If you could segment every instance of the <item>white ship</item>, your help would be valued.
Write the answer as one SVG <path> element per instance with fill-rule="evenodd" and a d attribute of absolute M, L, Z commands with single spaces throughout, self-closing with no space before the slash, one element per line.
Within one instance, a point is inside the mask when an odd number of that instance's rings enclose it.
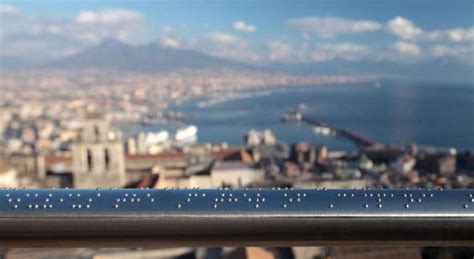
<path fill-rule="evenodd" d="M 158 132 L 156 133 L 152 132 L 148 132 L 146 136 L 145 142 L 147 146 L 151 146 L 153 145 L 160 144 L 168 140 L 169 136 L 169 134 L 168 132 L 163 130 L 163 131 Z"/>
<path fill-rule="evenodd" d="M 186 142 L 195 141 L 197 140 L 197 136 L 198 128 L 194 125 L 189 125 L 185 127 L 177 129 L 175 136 L 175 140 L 178 142 Z"/>
<path fill-rule="evenodd" d="M 313 128 L 313 132 L 317 134 L 325 135 L 326 136 L 333 135 L 334 133 L 331 128 L 324 126 L 314 126 Z"/>

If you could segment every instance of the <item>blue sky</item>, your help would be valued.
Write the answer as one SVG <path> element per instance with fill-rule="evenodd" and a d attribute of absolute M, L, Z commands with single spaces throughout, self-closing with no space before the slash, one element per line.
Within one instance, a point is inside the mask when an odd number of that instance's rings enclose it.
<path fill-rule="evenodd" d="M 249 63 L 262 63 L 275 62 L 291 64 L 298 63 L 324 62 L 339 60 L 354 62 L 375 61 L 381 60 L 400 63 L 411 63 L 442 58 L 452 58 L 469 66 L 473 66 L 474 46 L 474 1 L 412 1 L 361 1 L 346 1 L 40 1 L 2 1 L 0 5 L 0 56 L 16 57 L 40 60 L 54 59 L 73 54 L 109 38 L 115 38 L 130 44 L 142 44 L 153 42 L 172 48 L 194 49 L 211 55 Z"/>

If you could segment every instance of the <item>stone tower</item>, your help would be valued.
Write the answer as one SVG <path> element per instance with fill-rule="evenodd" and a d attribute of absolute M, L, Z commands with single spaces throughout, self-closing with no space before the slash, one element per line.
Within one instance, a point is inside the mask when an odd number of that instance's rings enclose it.
<path fill-rule="evenodd" d="M 74 187 L 79 188 L 108 187 L 123 187 L 126 182 L 124 155 L 124 148 L 120 138 L 109 138 L 109 123 L 102 114 L 89 114 L 83 125 L 77 141 L 72 146 L 73 169 Z"/>

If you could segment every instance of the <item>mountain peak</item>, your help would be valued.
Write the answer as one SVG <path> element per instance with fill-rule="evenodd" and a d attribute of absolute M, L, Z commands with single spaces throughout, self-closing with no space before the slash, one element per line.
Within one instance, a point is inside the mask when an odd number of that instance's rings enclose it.
<path fill-rule="evenodd" d="M 127 44 L 116 39 L 111 38 L 105 40 L 99 44 L 84 50 L 79 53 L 54 62 L 47 65 L 54 68 L 77 69 L 96 69 L 119 70 L 141 72 L 159 72 L 176 70 L 181 69 L 220 69 L 224 68 L 243 69 L 249 69 L 246 65 L 241 64 L 228 60 L 207 55 L 198 51 L 163 47 L 159 42 L 153 42 L 146 45 L 135 46 Z"/>

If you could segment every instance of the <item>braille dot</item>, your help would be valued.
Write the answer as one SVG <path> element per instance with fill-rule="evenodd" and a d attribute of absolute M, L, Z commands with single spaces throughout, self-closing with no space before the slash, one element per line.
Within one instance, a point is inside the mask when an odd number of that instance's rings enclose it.
<path fill-rule="evenodd" d="M 29 197 L 30 197 L 30 194 L 28 193 L 24 196 Z"/>
<path fill-rule="evenodd" d="M 418 198 L 417 201 L 418 202 L 420 203 L 422 200 L 421 198 Z"/>
<path fill-rule="evenodd" d="M 14 200 L 10 198 L 6 201 L 8 201 L 10 203 Z"/>
<path fill-rule="evenodd" d="M 255 208 L 259 208 L 259 204 L 255 204 Z"/>
<path fill-rule="evenodd" d="M 408 208 L 410 207 L 409 204 L 405 204 L 405 208 L 409 209 Z"/>
<path fill-rule="evenodd" d="M 284 197 L 287 197 L 287 193 L 284 193 Z"/>
<path fill-rule="evenodd" d="M 202 193 L 202 197 L 205 197 L 207 195 L 204 193 Z"/>
<path fill-rule="evenodd" d="M 181 204 L 177 204 L 176 206 L 178 209 L 181 208 Z"/>
<path fill-rule="evenodd" d="M 92 198 L 90 198 L 89 197 L 88 202 L 92 202 Z"/>
<path fill-rule="evenodd" d="M 238 198 L 234 198 L 234 202 L 237 202 L 238 200 Z"/>
<path fill-rule="evenodd" d="M 97 197 L 101 197 L 101 194 L 99 193 L 97 193 Z"/>
<path fill-rule="evenodd" d="M 262 202 L 266 202 L 264 201 L 267 199 L 263 198 L 261 200 Z"/>
<path fill-rule="evenodd" d="M 54 205 L 50 204 L 48 205 L 49 209 L 52 209 L 54 207 L 52 206 Z"/>
<path fill-rule="evenodd" d="M 148 197 L 150 197 L 152 195 L 148 193 L 147 196 Z"/>
<path fill-rule="evenodd" d="M 63 203 L 61 202 L 64 202 L 64 200 L 65 199 L 61 198 L 60 197 L 59 202 Z"/>
<path fill-rule="evenodd" d="M 140 198 L 136 198 L 136 201 L 139 202 L 142 200 Z"/>
<path fill-rule="evenodd" d="M 382 208 L 382 204 L 378 204 L 377 206 L 378 208 Z"/>
<path fill-rule="evenodd" d="M 133 198 L 132 197 L 130 201 L 132 202 L 135 202 L 135 199 Z"/>
<path fill-rule="evenodd" d="M 8 197 L 6 198 L 10 197 L 10 194 L 6 193 L 8 194 L 5 194 L 5 197 Z"/>
<path fill-rule="evenodd" d="M 30 204 L 27 206 L 29 209 L 33 208 L 33 206 L 34 205 Z"/>
<path fill-rule="evenodd" d="M 468 208 L 468 206 L 469 205 L 465 204 L 464 203 L 463 208 Z"/>
<path fill-rule="evenodd" d="M 48 197 L 52 197 L 52 193 L 50 193 L 49 192 Z"/>
<path fill-rule="evenodd" d="M 284 208 L 287 208 L 287 205 L 285 204 L 284 203 L 282 207 Z"/>
<path fill-rule="evenodd" d="M 213 207 L 215 209 L 218 207 L 217 204 L 214 204 Z"/>
<path fill-rule="evenodd" d="M 364 204 L 364 208 L 368 208 L 370 206 L 368 204 Z"/>
<path fill-rule="evenodd" d="M 126 192 L 124 196 L 127 197 L 130 195 L 127 193 Z"/>
<path fill-rule="evenodd" d="M 89 209 L 90 207 L 89 203 L 88 205 L 87 203 L 86 208 Z"/>
<path fill-rule="evenodd" d="M 134 197 L 136 197 L 138 195 L 134 193 L 133 196 Z"/>
<path fill-rule="evenodd" d="M 334 208 L 334 205 L 333 204 L 329 204 L 329 208 Z"/>
<path fill-rule="evenodd" d="M 152 198 L 151 197 L 150 202 L 154 202 L 154 198 Z"/>
<path fill-rule="evenodd" d="M 291 198 L 288 199 L 289 202 L 293 202 L 293 199 Z"/>
<path fill-rule="evenodd" d="M 114 208 L 116 209 L 120 207 L 119 206 L 118 204 L 114 204 L 113 207 Z"/>
<path fill-rule="evenodd" d="M 297 202 L 301 202 L 301 198 L 297 198 Z"/>
<path fill-rule="evenodd" d="M 45 201 L 47 203 L 50 201 L 49 198 L 46 198 Z"/>
<path fill-rule="evenodd" d="M 251 202 L 253 200 L 250 198 L 249 197 L 248 202 Z"/>
<path fill-rule="evenodd" d="M 35 209 L 38 209 L 39 207 L 38 203 L 37 205 L 36 203 L 34 206 Z"/>
<path fill-rule="evenodd" d="M 16 205 L 15 203 L 13 206 L 12 204 L 12 209 L 17 209 L 18 207 L 17 203 Z"/>
<path fill-rule="evenodd" d="M 78 192 L 76 196 L 79 197 L 82 195 L 79 193 Z"/>

